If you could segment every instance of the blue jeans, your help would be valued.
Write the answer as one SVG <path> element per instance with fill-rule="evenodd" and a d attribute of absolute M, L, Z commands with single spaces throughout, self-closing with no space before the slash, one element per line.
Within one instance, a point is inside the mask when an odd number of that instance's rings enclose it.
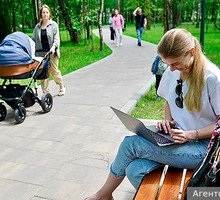
<path fill-rule="evenodd" d="M 207 147 L 209 143 L 209 139 L 201 140 L 197 142 L 190 142 L 182 144 L 176 144 L 164 147 L 160 147 L 136 135 L 132 136 L 127 136 L 124 140 L 120 145 L 118 152 L 114 161 L 111 165 L 110 169 L 111 173 L 118 177 L 126 175 L 133 186 L 134 186 L 137 190 L 144 176 L 159 167 L 167 164 L 168 165 L 179 168 L 194 169 L 202 159 L 205 155 Z"/>
<path fill-rule="evenodd" d="M 138 39 L 138 43 L 140 43 L 142 38 L 142 34 L 144 29 L 144 27 L 138 27 L 140 28 L 136 29 Z"/>

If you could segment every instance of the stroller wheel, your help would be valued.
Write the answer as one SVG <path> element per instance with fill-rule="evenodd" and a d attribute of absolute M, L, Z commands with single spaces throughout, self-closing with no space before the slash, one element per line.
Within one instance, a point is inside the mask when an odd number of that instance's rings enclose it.
<path fill-rule="evenodd" d="M 5 118 L 7 114 L 7 110 L 5 106 L 2 104 L 0 104 L 0 121 L 3 121 Z"/>
<path fill-rule="evenodd" d="M 49 93 L 44 93 L 41 99 L 41 105 L 42 109 L 45 113 L 50 112 L 51 108 L 52 110 L 53 103 L 53 99 L 51 94 Z"/>
<path fill-rule="evenodd" d="M 26 110 L 24 106 L 19 106 L 19 107 L 15 109 L 15 119 L 16 123 L 20 124 L 21 123 L 25 120 L 26 116 Z"/>

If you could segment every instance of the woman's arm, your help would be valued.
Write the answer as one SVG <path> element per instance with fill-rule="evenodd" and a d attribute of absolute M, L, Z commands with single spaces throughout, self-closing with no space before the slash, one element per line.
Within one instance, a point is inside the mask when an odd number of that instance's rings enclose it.
<path fill-rule="evenodd" d="M 216 123 L 213 123 L 207 126 L 198 129 L 185 131 L 176 129 L 172 129 L 170 133 L 172 136 L 175 142 L 175 143 L 179 143 L 179 144 L 194 140 L 197 141 L 201 139 L 206 139 L 211 137 L 212 133 L 216 126 L 217 121 L 216 119 Z"/>
<path fill-rule="evenodd" d="M 172 121 L 173 121 L 173 119 L 171 115 L 170 107 L 167 101 L 164 103 L 164 116 L 165 120 Z"/>
<path fill-rule="evenodd" d="M 54 23 L 54 27 L 55 25 L 54 30 L 54 34 L 53 32 L 54 36 L 53 46 L 57 47 L 56 48 L 60 46 L 60 39 L 59 28 L 57 23 Z"/>
<path fill-rule="evenodd" d="M 53 38 L 52 45 L 50 50 L 53 55 L 58 47 L 59 49 L 60 43 L 60 37 L 58 24 L 55 22 L 53 22 L 52 26 L 53 24 L 52 32 L 48 33 L 51 34 L 53 34 L 53 37 L 50 38 Z"/>

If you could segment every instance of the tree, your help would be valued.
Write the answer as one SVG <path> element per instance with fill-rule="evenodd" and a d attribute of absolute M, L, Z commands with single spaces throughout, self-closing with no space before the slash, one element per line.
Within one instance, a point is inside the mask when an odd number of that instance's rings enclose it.
<path fill-rule="evenodd" d="M 25 23 L 24 12 L 23 5 L 21 4 L 23 4 L 22 0 L 19 0 L 20 4 L 21 11 L 22 19 L 22 23 L 21 24 L 22 28 L 22 32 L 25 32 L 24 25 L 25 27 Z"/>
<path fill-rule="evenodd" d="M 11 27 L 10 15 L 8 7 L 9 4 L 10 6 L 10 0 L 0 0 L 0 28 L 1 26 L 0 31 L 0 43 L 4 38 L 4 37 L 10 33 L 10 25 Z"/>
<path fill-rule="evenodd" d="M 79 38 L 78 37 L 77 31 L 73 29 L 71 20 L 66 8 L 64 4 L 63 0 L 58 0 L 59 5 L 62 12 L 65 23 L 66 26 L 68 31 L 69 31 L 70 38 L 72 42 L 77 43 L 78 43 Z"/>
<path fill-rule="evenodd" d="M 32 0 L 32 3 L 34 6 L 33 5 L 34 9 L 34 24 L 37 24 L 40 20 L 39 10 L 42 5 L 41 0 Z"/>
<path fill-rule="evenodd" d="M 173 4 L 172 0 L 163 0 L 164 4 L 164 9 L 163 13 L 164 11 L 163 17 L 164 15 L 163 19 L 164 27 L 164 33 L 173 28 L 174 27 L 173 18 L 173 6 L 172 2 Z"/>
<path fill-rule="evenodd" d="M 98 21 L 98 25 L 100 38 L 100 51 L 103 51 L 104 47 L 103 37 L 102 28 L 102 16 L 104 4 L 104 0 L 101 0 L 100 3 L 99 17 Z"/>
<path fill-rule="evenodd" d="M 86 39 L 89 40 L 91 36 L 90 34 L 90 30 L 91 20 L 89 16 L 89 9 L 88 2 L 87 0 L 83 0 L 82 10 L 82 14 L 81 19 L 82 17 L 82 23 L 84 26 L 84 31 L 86 35 Z"/>
<path fill-rule="evenodd" d="M 218 13 L 220 6 L 220 1 L 216 0 L 213 2 L 213 7 L 215 8 L 213 12 L 213 22 L 215 27 L 219 30 L 220 30 L 220 23 L 218 19 Z"/>

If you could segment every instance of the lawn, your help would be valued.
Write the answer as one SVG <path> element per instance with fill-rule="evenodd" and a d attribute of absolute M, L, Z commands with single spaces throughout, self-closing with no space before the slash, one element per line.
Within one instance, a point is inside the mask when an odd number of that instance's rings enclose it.
<path fill-rule="evenodd" d="M 95 36 L 94 37 L 94 51 L 91 51 L 91 45 L 88 41 L 84 40 L 80 40 L 79 44 L 74 44 L 70 42 L 69 43 L 69 38 L 67 32 L 65 31 L 61 31 L 61 57 L 59 61 L 59 68 L 61 71 L 63 75 L 79 69 L 90 64 L 95 62 L 111 54 L 112 50 L 106 45 L 104 47 L 104 51 L 99 51 L 99 38 Z"/>
<path fill-rule="evenodd" d="M 163 98 L 157 99 L 156 94 L 155 85 L 152 85 L 150 89 L 145 96 L 144 96 L 138 101 L 131 114 L 133 117 L 145 119 L 152 119 L 159 120 L 164 118 L 164 114 L 163 105 L 165 101 Z"/>

